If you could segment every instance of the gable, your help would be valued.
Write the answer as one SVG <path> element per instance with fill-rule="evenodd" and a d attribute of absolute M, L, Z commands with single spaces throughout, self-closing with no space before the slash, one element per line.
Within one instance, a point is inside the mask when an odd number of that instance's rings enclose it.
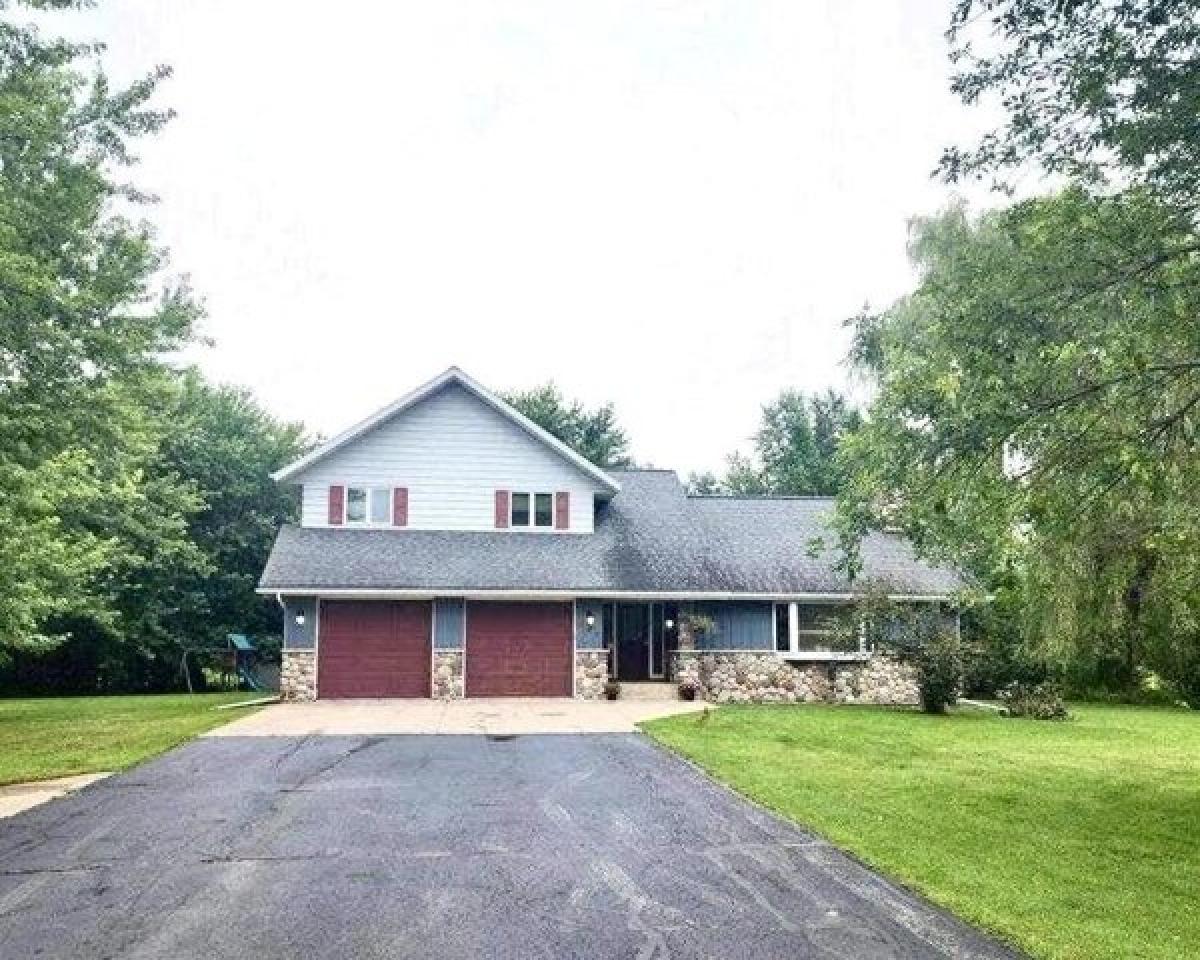
<path fill-rule="evenodd" d="M 595 495 L 608 493 L 607 488 L 586 471 L 459 382 L 450 382 L 342 444 L 288 478 L 303 485 L 303 525 L 326 526 L 330 485 L 401 486 L 408 490 L 409 528 L 483 530 L 494 528 L 495 491 L 568 492 L 573 505 L 569 530 L 588 533 L 592 528 L 592 505 Z"/>
<path fill-rule="evenodd" d="M 457 368 L 452 366 L 442 374 L 323 444 L 306 455 L 272 474 L 274 480 L 297 482 L 301 474 L 311 466 L 352 442 L 369 433 L 415 405 L 452 385 L 456 385 L 536 440 L 597 481 L 601 487 L 615 494 L 620 487 L 609 475 Z"/>

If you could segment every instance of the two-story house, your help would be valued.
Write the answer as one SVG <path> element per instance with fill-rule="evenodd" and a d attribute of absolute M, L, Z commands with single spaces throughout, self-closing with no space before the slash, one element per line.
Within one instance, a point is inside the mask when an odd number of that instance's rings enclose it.
<path fill-rule="evenodd" d="M 281 529 L 261 579 L 260 592 L 278 597 L 285 616 L 282 695 L 289 699 L 365 697 L 602 696 L 605 682 L 692 681 L 708 699 L 829 700 L 912 703 L 917 695 L 911 667 L 868 649 L 835 642 L 829 618 L 853 599 L 852 585 L 836 570 L 833 548 L 813 549 L 818 538 L 829 538 L 833 502 L 826 497 L 690 497 L 671 470 L 604 469 L 584 459 L 455 367 L 282 469 L 274 476 L 302 488 L 302 522 Z M 864 541 L 862 578 L 912 602 L 947 605 L 960 582 L 953 572 L 923 564 L 900 537 L 878 534 Z"/>

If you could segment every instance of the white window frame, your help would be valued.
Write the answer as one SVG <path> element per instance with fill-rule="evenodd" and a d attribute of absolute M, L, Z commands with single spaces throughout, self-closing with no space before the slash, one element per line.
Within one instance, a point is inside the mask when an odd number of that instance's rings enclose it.
<path fill-rule="evenodd" d="M 509 528 L 524 531 L 552 531 L 556 529 L 555 524 L 556 494 L 552 492 L 541 491 L 533 492 L 522 490 L 514 490 L 509 493 Z M 529 500 L 528 524 L 516 524 L 514 511 L 515 507 L 515 498 L 519 495 L 528 496 Z M 537 496 L 548 496 L 550 500 L 550 522 L 545 525 L 537 525 L 536 520 L 537 515 L 536 502 Z"/>
<path fill-rule="evenodd" d="M 359 528 L 369 527 L 380 528 L 393 526 L 395 487 L 366 483 L 347 483 L 344 488 L 342 521 L 344 526 Z M 360 521 L 350 519 L 349 515 L 350 495 L 350 490 L 361 490 L 366 492 L 366 506 L 364 520 Z M 387 520 L 374 522 L 371 517 L 371 498 L 374 491 L 386 491 Z"/>
<path fill-rule="evenodd" d="M 772 607 L 772 648 L 776 650 L 778 656 L 787 658 L 800 657 L 815 659 L 856 659 L 871 654 L 866 643 L 865 630 L 860 623 L 859 644 L 857 651 L 840 651 L 818 650 L 800 646 L 801 637 L 820 637 L 832 635 L 834 631 L 830 629 L 800 629 L 798 610 L 801 601 L 789 602 L 776 602 Z M 779 619 L 776 610 L 777 606 L 786 606 L 788 611 L 788 645 L 786 650 L 780 650 L 778 644 Z M 805 607 L 817 604 L 805 603 Z"/>

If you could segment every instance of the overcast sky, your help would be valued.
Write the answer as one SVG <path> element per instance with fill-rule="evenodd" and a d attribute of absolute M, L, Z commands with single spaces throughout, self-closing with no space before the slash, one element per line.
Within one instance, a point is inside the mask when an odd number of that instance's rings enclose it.
<path fill-rule="evenodd" d="M 748 446 L 763 404 L 783 388 L 846 387 L 844 319 L 866 303 L 886 304 L 914 283 L 905 254 L 907 218 L 943 207 L 951 193 L 928 176 L 943 145 L 968 139 L 987 119 L 962 107 L 949 95 L 945 39 L 950 0 L 861 0 L 753 2 L 550 0 L 301 3 L 294 0 L 102 0 L 99 9 L 75 16 L 71 32 L 106 40 L 109 72 L 125 80 L 160 62 L 176 70 L 157 100 L 180 114 L 164 133 L 143 145 L 135 181 L 162 199 L 147 215 L 209 309 L 204 331 L 216 344 L 194 355 L 212 379 L 248 386 L 270 411 L 330 435 L 455 363 L 495 390 L 531 386 L 549 379 L 589 404 L 613 400 L 640 461 L 687 470 L 720 467 L 727 452 Z"/>

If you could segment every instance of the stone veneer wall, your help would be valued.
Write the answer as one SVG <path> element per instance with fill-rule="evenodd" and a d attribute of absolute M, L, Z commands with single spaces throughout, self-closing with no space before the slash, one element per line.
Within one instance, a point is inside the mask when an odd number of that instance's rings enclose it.
<path fill-rule="evenodd" d="M 283 701 L 311 701 L 316 699 L 316 656 L 313 650 L 284 650 L 282 654 L 280 678 L 280 696 Z"/>
<path fill-rule="evenodd" d="M 463 652 L 455 650 L 435 650 L 433 662 L 433 697 L 441 699 L 458 699 L 464 696 L 464 667 Z"/>
<path fill-rule="evenodd" d="M 596 700 L 604 698 L 604 688 L 608 678 L 608 652 L 603 650 L 577 650 L 575 656 L 575 697 L 581 699 Z"/>
<path fill-rule="evenodd" d="M 866 661 L 788 662 L 771 653 L 677 651 L 675 673 L 678 682 L 692 682 L 697 686 L 699 698 L 717 702 L 825 702 L 891 704 L 915 704 L 919 700 L 915 668 L 886 655 L 876 655 Z"/>

